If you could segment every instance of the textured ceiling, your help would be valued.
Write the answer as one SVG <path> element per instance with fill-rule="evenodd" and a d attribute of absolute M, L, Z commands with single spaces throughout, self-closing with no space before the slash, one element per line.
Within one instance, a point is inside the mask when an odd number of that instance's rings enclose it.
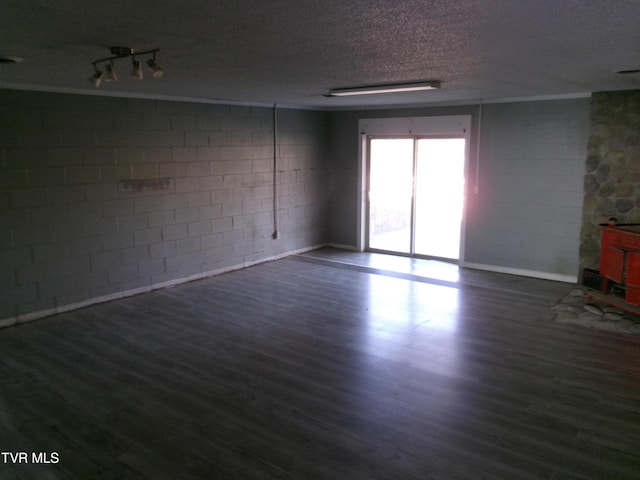
<path fill-rule="evenodd" d="M 605 90 L 640 89 L 640 74 L 620 75 L 614 71 L 640 68 L 640 0 L 185 0 L 148 0 L 91 2 L 75 0 L 1 0 L 0 54 L 24 58 L 20 64 L 0 64 L 0 87 L 162 98 L 186 98 L 317 108 L 331 108 L 470 103 L 527 97 L 570 96 Z M 163 79 L 153 80 L 148 73 L 142 82 L 129 77 L 130 61 L 117 60 L 120 82 L 104 84 L 97 91 L 87 80 L 94 70 L 90 62 L 109 55 L 109 46 L 123 45 L 138 50 L 161 48 L 156 60 L 167 71 Z M 331 88 L 422 80 L 442 80 L 441 91 L 337 98 L 322 96 Z"/>

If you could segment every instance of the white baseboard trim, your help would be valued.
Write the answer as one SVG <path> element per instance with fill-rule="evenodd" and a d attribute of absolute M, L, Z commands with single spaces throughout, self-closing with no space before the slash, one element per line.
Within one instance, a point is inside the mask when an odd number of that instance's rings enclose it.
<path fill-rule="evenodd" d="M 465 262 L 459 266 L 466 268 L 474 269 L 506 274 L 537 278 L 575 284 L 578 280 L 577 276 L 558 274 L 548 272 L 544 272 L 500 266 L 480 264 L 468 262 Z"/>
<path fill-rule="evenodd" d="M 46 317 L 79 309 L 98 304 L 120 299 L 145 293 L 160 289 L 174 287 L 183 284 L 219 275 L 225 273 L 249 267 L 255 265 L 318 249 L 327 246 L 327 244 L 320 244 L 274 255 L 257 260 L 245 261 L 243 263 L 204 272 L 138 288 L 92 298 L 83 301 L 70 304 L 61 305 L 54 308 L 37 311 L 6 318 L 0 320 L 0 328 L 9 327 L 19 324 L 41 319 Z"/>

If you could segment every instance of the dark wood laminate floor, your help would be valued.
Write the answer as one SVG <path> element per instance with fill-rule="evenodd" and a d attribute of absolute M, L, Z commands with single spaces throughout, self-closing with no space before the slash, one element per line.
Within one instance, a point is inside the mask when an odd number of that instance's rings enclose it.
<path fill-rule="evenodd" d="M 12 464 L 4 453 L 0 458 L 0 479 L 337 479 L 343 480 L 546 479 L 640 479 L 640 338 L 602 332 L 550 322 L 550 307 L 571 288 L 567 284 L 468 270 L 441 264 L 325 250 L 272 262 L 193 283 L 96 306 L 0 331 L 0 452 L 28 452 L 30 463 Z M 31 464 L 33 452 L 57 453 L 58 464 Z"/>

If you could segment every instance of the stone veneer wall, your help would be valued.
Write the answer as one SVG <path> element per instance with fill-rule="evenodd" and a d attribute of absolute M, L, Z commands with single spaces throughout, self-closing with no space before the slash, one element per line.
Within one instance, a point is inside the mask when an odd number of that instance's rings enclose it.
<path fill-rule="evenodd" d="M 592 97 L 590 128 L 584 185 L 583 224 L 581 232 L 580 263 L 583 268 L 598 268 L 600 253 L 600 232 L 597 225 L 605 222 L 611 217 L 616 217 L 619 223 L 640 223 L 640 90 L 628 91 L 594 93 Z"/>

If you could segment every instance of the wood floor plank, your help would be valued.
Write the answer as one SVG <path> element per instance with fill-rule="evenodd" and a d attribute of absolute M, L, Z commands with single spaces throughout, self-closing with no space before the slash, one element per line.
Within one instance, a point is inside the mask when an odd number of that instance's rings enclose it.
<path fill-rule="evenodd" d="M 0 452 L 59 452 L 60 463 L 45 465 L 0 463 L 0 479 L 88 479 L 386 479 L 638 479 L 640 470 L 640 338 L 550 322 L 550 309 L 570 288 L 569 284 L 461 269 L 447 279 L 429 277 L 429 265 L 394 272 L 373 265 L 370 258 L 350 254 L 344 263 L 333 249 L 275 261 L 193 283 L 94 306 L 0 331 Z"/>

